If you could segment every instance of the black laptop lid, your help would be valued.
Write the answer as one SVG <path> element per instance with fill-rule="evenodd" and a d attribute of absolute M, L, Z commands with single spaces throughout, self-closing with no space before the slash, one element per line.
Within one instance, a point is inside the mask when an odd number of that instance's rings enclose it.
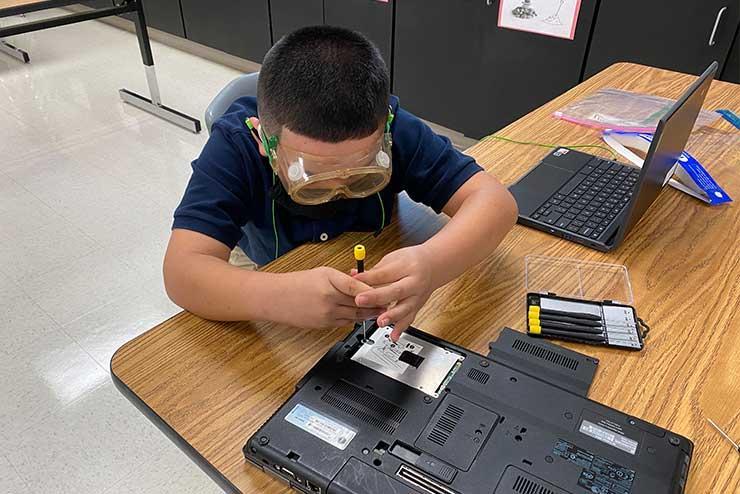
<path fill-rule="evenodd" d="M 639 186 L 627 210 L 628 219 L 621 231 L 617 243 L 622 239 L 641 218 L 657 197 L 672 175 L 675 167 L 685 147 L 718 66 L 717 62 L 713 62 L 705 71 L 685 92 L 659 121 L 653 140 L 647 154 L 638 182 Z"/>

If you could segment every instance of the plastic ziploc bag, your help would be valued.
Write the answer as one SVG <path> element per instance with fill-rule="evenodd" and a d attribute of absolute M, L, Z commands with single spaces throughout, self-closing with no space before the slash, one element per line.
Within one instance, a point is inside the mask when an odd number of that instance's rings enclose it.
<path fill-rule="evenodd" d="M 658 96 L 641 94 L 610 88 L 604 88 L 555 112 L 554 117 L 578 124 L 601 129 L 608 129 L 626 132 L 654 132 L 660 119 L 676 101 Z M 712 124 L 720 115 L 712 111 L 700 110 L 694 129 Z"/>

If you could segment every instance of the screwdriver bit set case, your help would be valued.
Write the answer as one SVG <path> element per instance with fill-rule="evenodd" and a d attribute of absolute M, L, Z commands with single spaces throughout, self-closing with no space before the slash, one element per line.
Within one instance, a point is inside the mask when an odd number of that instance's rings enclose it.
<path fill-rule="evenodd" d="M 619 265 L 584 261 L 576 259 L 531 255 L 525 257 L 525 277 L 527 333 L 534 337 L 557 339 L 595 345 L 609 346 L 636 351 L 644 348 L 644 340 L 649 328 L 638 316 L 633 306 L 633 295 L 626 267 Z"/>

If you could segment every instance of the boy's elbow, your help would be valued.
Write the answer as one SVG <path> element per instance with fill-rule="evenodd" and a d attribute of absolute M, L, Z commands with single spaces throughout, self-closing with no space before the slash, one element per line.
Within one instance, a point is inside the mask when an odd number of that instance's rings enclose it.
<path fill-rule="evenodd" d="M 185 290 L 183 288 L 183 284 L 181 272 L 178 268 L 177 261 L 170 256 L 166 254 L 163 264 L 163 280 L 166 293 L 172 302 L 184 309 L 188 310 L 186 306 L 187 304 L 184 297 Z"/>
<path fill-rule="evenodd" d="M 515 225 L 518 218 L 518 206 L 515 199 L 511 193 L 506 187 L 502 187 L 502 200 L 503 204 L 502 208 L 504 216 L 507 222 L 508 227 L 509 231 Z"/>

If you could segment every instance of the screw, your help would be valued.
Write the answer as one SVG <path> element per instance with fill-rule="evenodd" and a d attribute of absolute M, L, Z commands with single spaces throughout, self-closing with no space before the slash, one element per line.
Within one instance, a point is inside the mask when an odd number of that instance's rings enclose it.
<path fill-rule="evenodd" d="M 485 368 L 489 366 L 490 365 L 488 361 L 486 360 L 481 360 L 480 362 L 480 366 Z"/>
<path fill-rule="evenodd" d="M 263 445 L 267 445 L 269 442 L 269 438 L 266 436 L 261 436 L 259 439 L 259 444 L 265 446 Z"/>
<path fill-rule="evenodd" d="M 564 414 L 565 418 L 569 420 L 571 420 L 573 418 L 573 414 L 571 412 L 567 411 Z"/>
<path fill-rule="evenodd" d="M 633 419 L 629 419 L 628 422 L 631 425 L 636 425 L 636 421 Z"/>
<path fill-rule="evenodd" d="M 424 400 L 424 402 L 428 404 L 432 402 L 432 398 L 429 396 L 425 396 L 423 400 Z"/>
<path fill-rule="evenodd" d="M 647 452 L 651 454 L 654 454 L 656 451 L 654 447 L 650 446 L 647 447 Z"/>
<path fill-rule="evenodd" d="M 546 455 L 545 460 L 548 463 L 552 463 L 554 461 L 552 457 L 551 456 L 547 456 Z"/>
<path fill-rule="evenodd" d="M 369 449 L 365 448 L 362 451 L 362 453 L 366 455 L 369 454 Z"/>
<path fill-rule="evenodd" d="M 680 440 L 678 437 L 672 436 L 669 439 L 669 443 L 674 446 L 678 446 L 680 444 Z"/>

